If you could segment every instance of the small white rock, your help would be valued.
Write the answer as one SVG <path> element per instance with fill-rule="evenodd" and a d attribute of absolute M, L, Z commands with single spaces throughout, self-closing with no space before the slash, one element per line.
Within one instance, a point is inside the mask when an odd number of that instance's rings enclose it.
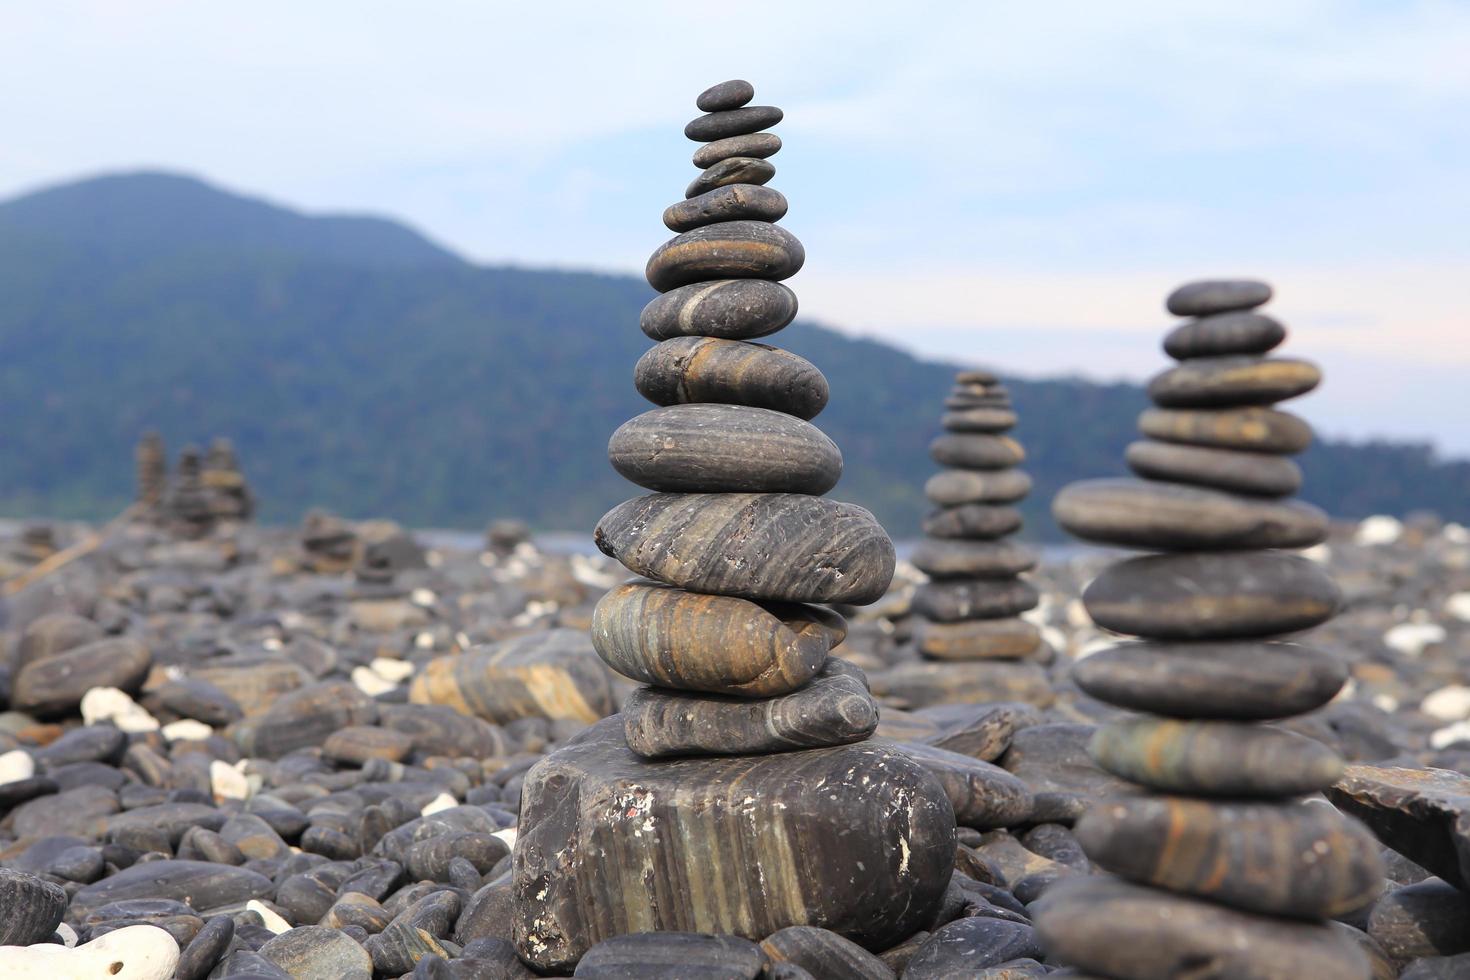
<path fill-rule="evenodd" d="M 429 607 L 434 605 L 437 600 L 437 596 L 431 589 L 420 587 L 412 590 L 410 594 L 410 601 L 416 605 L 424 607 Z"/>
<path fill-rule="evenodd" d="M 267 650 L 276 651 L 283 649 L 284 645 L 281 639 L 277 637 L 269 637 L 262 641 L 262 647 Z"/>
<path fill-rule="evenodd" d="M 35 774 L 35 763 L 30 754 L 23 750 L 17 749 L 0 754 L 0 785 L 30 778 Z"/>
<path fill-rule="evenodd" d="M 255 911 L 262 919 L 265 927 L 277 936 L 288 931 L 292 928 L 286 920 L 258 900 L 252 899 L 247 902 L 245 911 Z"/>
<path fill-rule="evenodd" d="M 434 634 L 428 631 L 424 631 L 417 634 L 414 639 L 414 645 L 416 649 L 423 650 L 429 650 L 433 649 L 435 642 Z"/>
<path fill-rule="evenodd" d="M 393 690 L 399 685 L 386 679 L 370 668 L 362 666 L 357 666 L 351 672 L 351 678 L 355 686 L 362 692 L 370 697 L 375 697 Z"/>
<path fill-rule="evenodd" d="M 80 711 L 85 723 L 89 725 L 110 722 L 122 731 L 132 733 L 159 730 L 159 723 L 148 711 L 138 704 L 126 693 L 116 687 L 95 687 L 86 692 L 80 701 Z"/>
<path fill-rule="evenodd" d="M 1389 714 L 1395 713 L 1399 709 L 1400 704 L 1398 699 L 1390 695 L 1383 693 L 1372 696 L 1371 703 L 1380 710 Z"/>
<path fill-rule="evenodd" d="M 1424 698 L 1419 708 L 1422 712 L 1441 721 L 1452 722 L 1470 718 L 1470 688 L 1462 685 L 1448 685 L 1433 692 Z"/>
<path fill-rule="evenodd" d="M 509 847 L 513 850 L 517 839 L 517 829 L 513 827 L 494 832 L 492 836 L 500 839 Z"/>
<path fill-rule="evenodd" d="M 1470 741 L 1470 721 L 1459 721 L 1434 731 L 1430 736 L 1430 746 L 1435 750 L 1443 749 L 1459 741 Z"/>
<path fill-rule="evenodd" d="M 1451 595 L 1445 600 L 1444 610 L 1447 615 L 1464 622 L 1470 622 L 1470 592 L 1460 592 Z"/>
<path fill-rule="evenodd" d="M 1384 634 L 1384 643 L 1390 647 L 1407 656 L 1419 657 L 1427 646 L 1443 642 L 1447 636 L 1446 630 L 1440 625 L 1429 622 L 1406 622 L 1395 625 Z"/>
<path fill-rule="evenodd" d="M 426 817 L 438 812 L 460 806 L 459 802 L 450 794 L 442 793 L 421 808 L 421 816 Z"/>
<path fill-rule="evenodd" d="M 62 939 L 63 945 L 69 948 L 76 947 L 79 937 L 73 928 L 64 922 L 58 924 L 56 932 Z"/>
<path fill-rule="evenodd" d="M 1331 558 L 1331 548 L 1325 543 L 1320 543 L 1316 545 L 1302 550 L 1298 553 L 1303 557 L 1320 564 L 1325 564 L 1329 562 Z"/>
<path fill-rule="evenodd" d="M 201 741 L 207 739 L 214 733 L 214 729 L 207 724 L 194 719 L 182 719 L 163 726 L 161 733 L 168 741 Z"/>
<path fill-rule="evenodd" d="M 1446 541 L 1455 544 L 1465 544 L 1470 543 L 1470 530 L 1463 526 L 1457 523 L 1449 523 L 1444 526 L 1441 532 Z"/>
<path fill-rule="evenodd" d="M 1376 515 L 1363 519 L 1359 524 L 1354 539 L 1355 543 L 1361 546 L 1377 546 L 1393 544 L 1402 536 L 1404 528 L 1401 522 L 1392 516 Z"/>
<path fill-rule="evenodd" d="M 0 976 L 7 980 L 171 980 L 181 954 L 177 942 L 163 929 L 150 925 L 133 925 L 116 930 L 76 947 L 46 943 L 29 946 L 0 946 Z"/>
<path fill-rule="evenodd" d="M 415 670 L 414 665 L 408 661 L 383 657 L 379 657 L 371 661 L 369 665 L 370 669 L 381 678 L 395 684 L 399 684 L 413 675 Z"/>
<path fill-rule="evenodd" d="M 211 790 L 216 800 L 232 799 L 247 800 L 251 794 L 249 781 L 242 771 L 222 760 L 215 759 L 210 763 Z"/>

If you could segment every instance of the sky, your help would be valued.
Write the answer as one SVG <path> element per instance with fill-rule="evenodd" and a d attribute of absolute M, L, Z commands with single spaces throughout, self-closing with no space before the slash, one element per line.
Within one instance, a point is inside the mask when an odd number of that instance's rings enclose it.
<path fill-rule="evenodd" d="M 1282 353 L 1316 359 L 1327 372 L 1323 389 L 1292 406 L 1329 435 L 1431 438 L 1449 455 L 1470 456 L 1470 2 L 1276 0 L 900 4 L 746 1 L 727 11 L 699 3 L 285 2 L 52 2 L 8 5 L 0 18 L 0 197 L 92 174 L 147 167 L 181 171 L 306 211 L 369 213 L 399 218 L 475 261 L 636 273 L 667 234 L 658 217 L 696 173 L 682 130 L 701 88 L 732 76 L 752 80 L 759 101 L 784 108 L 775 185 L 792 203 L 784 224 L 805 243 L 808 264 L 792 282 L 808 319 L 927 355 L 1024 374 L 1143 379 L 1166 366 L 1157 342 L 1171 323 L 1161 301 L 1182 280 L 1222 276 L 1264 277 L 1277 288 L 1269 310 L 1292 329 Z"/>

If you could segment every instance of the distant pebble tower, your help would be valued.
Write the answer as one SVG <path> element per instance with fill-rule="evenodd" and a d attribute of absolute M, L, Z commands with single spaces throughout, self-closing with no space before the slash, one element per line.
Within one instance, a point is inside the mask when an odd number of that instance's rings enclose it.
<path fill-rule="evenodd" d="M 1327 704 L 1347 679 L 1339 659 L 1287 636 L 1328 621 L 1340 602 L 1337 587 L 1315 562 L 1285 551 L 1316 545 L 1327 537 L 1328 518 L 1315 507 L 1288 499 L 1301 485 L 1301 472 L 1289 456 L 1308 447 L 1313 433 L 1305 421 L 1271 406 L 1316 388 L 1321 375 L 1310 362 L 1264 356 L 1286 337 L 1281 323 L 1255 310 L 1271 297 L 1269 285 L 1250 281 L 1205 281 L 1181 286 L 1167 298 L 1168 312 L 1191 318 L 1168 333 L 1163 349 L 1180 363 L 1149 382 L 1154 407 L 1139 418 L 1145 439 L 1128 446 L 1127 463 L 1142 479 L 1093 480 L 1067 486 L 1054 501 L 1054 516 L 1067 531 L 1095 543 L 1158 552 L 1111 564 L 1086 588 L 1082 601 L 1098 626 L 1137 638 L 1079 661 L 1073 676 L 1083 691 L 1136 714 L 1101 725 L 1090 748 L 1099 766 L 1153 793 L 1099 802 L 1077 823 L 1076 834 L 1092 861 L 1127 880 L 1093 877 L 1057 884 L 1046 896 L 1036 922 L 1053 954 L 1078 967 L 1112 977 L 1179 977 L 1211 965 L 1210 976 L 1367 978 L 1367 964 L 1355 942 L 1323 923 L 1368 904 L 1384 877 L 1376 843 L 1358 823 L 1328 806 L 1299 799 L 1333 785 L 1344 761 L 1325 744 L 1261 723 L 1298 715 Z"/>
<path fill-rule="evenodd" d="M 828 383 L 816 366 L 782 349 L 747 342 L 780 331 L 797 313 L 796 295 L 781 283 L 804 265 L 802 244 L 778 225 L 788 201 L 767 184 L 781 140 L 763 129 L 783 119 L 777 107 L 748 105 L 755 93 L 750 83 L 730 80 L 702 93 L 685 135 L 704 144 L 693 156 L 702 171 L 662 217 L 677 236 L 655 250 L 645 272 L 659 295 L 642 311 L 641 328 L 656 344 L 635 366 L 635 388 L 658 407 L 625 423 L 611 437 L 608 456 L 620 475 L 654 492 L 618 505 L 598 522 L 597 546 L 642 577 L 609 591 L 594 611 L 591 633 L 596 650 L 612 669 L 643 684 L 616 715 L 538 765 L 526 778 L 515 863 L 516 931 L 521 957 L 541 968 L 568 966 L 597 940 L 624 933 L 657 930 L 732 933 L 756 940 L 790 924 L 825 926 L 876 949 L 911 935 L 933 914 L 953 868 L 954 814 L 939 782 L 888 743 L 868 742 L 878 715 L 861 670 L 828 654 L 846 635 L 843 617 L 815 603 L 869 604 L 884 595 L 894 570 L 893 544 L 868 510 L 824 499 L 843 471 L 839 448 L 809 421 L 828 403 Z"/>
<path fill-rule="evenodd" d="M 168 485 L 167 458 L 164 442 L 158 432 L 150 430 L 143 435 L 135 448 L 136 482 L 138 517 L 145 519 L 156 517 L 166 497 Z"/>

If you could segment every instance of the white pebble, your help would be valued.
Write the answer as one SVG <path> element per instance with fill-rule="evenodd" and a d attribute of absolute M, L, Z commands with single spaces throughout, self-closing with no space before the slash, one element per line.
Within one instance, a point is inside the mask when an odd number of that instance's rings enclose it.
<path fill-rule="evenodd" d="M 1451 722 L 1470 718 L 1470 688 L 1462 685 L 1449 685 L 1433 692 L 1424 698 L 1420 707 L 1421 712 L 1442 721 Z"/>
<path fill-rule="evenodd" d="M 396 684 L 400 683 L 413 675 L 415 669 L 413 664 L 407 661 L 383 657 L 379 657 L 370 662 L 370 669 L 380 677 Z"/>
<path fill-rule="evenodd" d="M 399 685 L 386 679 L 370 668 L 362 666 L 357 666 L 351 672 L 351 678 L 355 686 L 366 695 L 373 697 L 393 690 Z"/>
<path fill-rule="evenodd" d="M 215 759 L 210 763 L 211 790 L 216 800 L 232 799 L 247 800 L 250 795 L 250 785 L 244 773 L 239 769 L 222 760 Z"/>
<path fill-rule="evenodd" d="M 35 763 L 30 754 L 23 750 L 17 749 L 0 754 L 0 785 L 30 778 L 35 774 Z"/>
<path fill-rule="evenodd" d="M 291 927 L 287 921 L 260 901 L 253 899 L 247 902 L 245 911 L 254 911 L 262 918 L 265 928 L 277 935 L 290 931 Z"/>
<path fill-rule="evenodd" d="M 1385 515 L 1376 515 L 1364 519 L 1359 523 L 1354 540 L 1359 546 L 1377 546 L 1393 544 L 1401 537 L 1404 529 L 1402 523 L 1394 517 Z"/>
<path fill-rule="evenodd" d="M 1470 721 L 1459 721 L 1434 731 L 1430 736 L 1430 746 L 1435 750 L 1443 749 L 1459 741 L 1470 741 Z"/>
<path fill-rule="evenodd" d="M 1457 523 L 1449 523 L 1444 526 L 1441 532 L 1446 541 L 1455 544 L 1465 544 L 1470 543 L 1470 530 Z"/>
<path fill-rule="evenodd" d="M 56 934 L 60 936 L 64 946 L 71 948 L 76 946 L 79 936 L 72 927 L 64 922 L 58 924 Z"/>
<path fill-rule="evenodd" d="M 1331 558 L 1331 548 L 1325 543 L 1320 543 L 1316 545 L 1302 550 L 1298 553 L 1303 557 L 1320 564 L 1325 564 L 1329 562 Z"/>
<path fill-rule="evenodd" d="M 433 649 L 435 642 L 434 634 L 429 631 L 424 631 L 417 634 L 414 639 L 414 647 L 421 650 L 428 650 Z"/>
<path fill-rule="evenodd" d="M 161 733 L 168 741 L 201 741 L 207 739 L 214 733 L 214 729 L 209 725 L 194 719 L 182 719 L 163 726 Z"/>
<path fill-rule="evenodd" d="M 517 837 L 517 829 L 513 827 L 493 832 L 492 836 L 500 839 L 509 847 L 514 849 Z"/>
<path fill-rule="evenodd" d="M 427 607 L 433 606 L 437 600 L 437 596 L 432 590 L 422 587 L 413 589 L 410 595 L 410 601 L 416 605 Z"/>
<path fill-rule="evenodd" d="M 1470 622 L 1470 592 L 1458 592 L 1448 597 L 1445 602 L 1444 607 L 1445 613 L 1451 617 L 1466 622 Z"/>
<path fill-rule="evenodd" d="M 1384 693 L 1380 693 L 1371 697 L 1371 703 L 1380 710 L 1386 713 L 1391 714 L 1397 712 L 1400 706 L 1399 700 L 1392 696 Z"/>
<path fill-rule="evenodd" d="M 421 816 L 426 817 L 438 812 L 459 806 L 458 801 L 451 795 L 447 793 L 442 793 L 421 808 Z"/>
<path fill-rule="evenodd" d="M 133 925 L 116 930 L 76 947 L 46 943 L 29 946 L 0 946 L 0 975 L 7 980 L 169 980 L 174 974 L 180 955 L 178 943 L 163 929 L 150 925 Z"/>
<path fill-rule="evenodd" d="M 96 687 L 87 691 L 81 699 L 80 710 L 84 722 L 88 725 L 110 722 L 122 731 L 131 733 L 159 730 L 159 723 L 148 711 L 140 706 L 126 693 L 116 687 Z"/>
<path fill-rule="evenodd" d="M 1425 622 L 1405 622 L 1391 628 L 1384 634 L 1384 643 L 1395 650 L 1407 656 L 1419 657 L 1427 646 L 1443 642 L 1447 635 L 1445 629 L 1437 624 Z"/>

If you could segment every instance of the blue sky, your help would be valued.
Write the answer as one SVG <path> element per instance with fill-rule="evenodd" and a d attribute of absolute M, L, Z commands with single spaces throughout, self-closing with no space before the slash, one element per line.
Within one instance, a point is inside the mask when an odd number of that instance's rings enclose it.
<path fill-rule="evenodd" d="M 694 174 L 682 128 L 703 85 L 738 75 L 787 112 L 775 183 L 793 202 L 786 223 L 807 245 L 808 266 L 793 282 L 808 317 L 925 353 L 1027 373 L 1142 378 L 1162 366 L 1163 294 L 1184 278 L 1259 275 L 1278 287 L 1272 310 L 1293 329 L 1285 351 L 1322 362 L 1328 382 L 1299 409 L 1329 434 L 1431 436 L 1450 453 L 1470 455 L 1470 46 L 1470 4 L 1397 2 L 824 3 L 742 3 L 734 14 L 704 4 L 298 3 L 59 3 L 11 6 L 0 32 L 0 196 L 85 174 L 147 165 L 182 170 L 309 210 L 388 213 L 477 260 L 636 272 L 665 234 L 658 217 Z"/>

